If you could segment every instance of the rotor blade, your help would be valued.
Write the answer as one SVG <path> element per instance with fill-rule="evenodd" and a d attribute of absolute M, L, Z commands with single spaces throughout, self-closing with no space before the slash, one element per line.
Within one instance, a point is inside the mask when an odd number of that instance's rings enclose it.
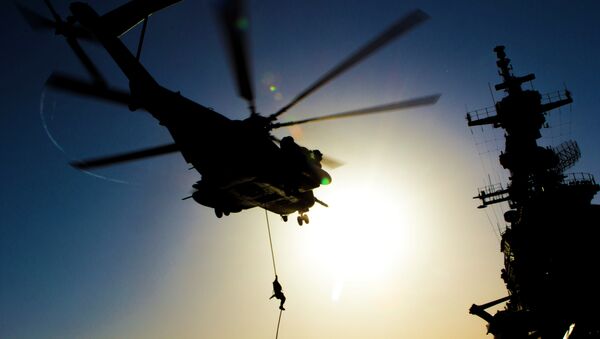
<path fill-rule="evenodd" d="M 174 143 L 164 145 L 131 152 L 123 153 L 111 156 L 96 158 L 73 162 L 69 165 L 79 169 L 85 169 L 96 168 L 136 160 L 162 155 L 179 151 L 179 147 Z"/>
<path fill-rule="evenodd" d="M 53 73 L 46 82 L 46 85 L 50 87 L 71 92 L 80 95 L 87 96 L 125 105 L 130 105 L 132 101 L 131 96 L 128 91 L 117 89 L 113 89 L 91 83 L 60 73 Z"/>
<path fill-rule="evenodd" d="M 317 121 L 329 120 L 341 118 L 351 117 L 370 114 L 379 113 L 396 110 L 405 109 L 435 104 L 442 94 L 435 94 L 429 96 L 421 97 L 373 107 L 366 108 L 350 111 L 306 119 L 281 123 L 272 123 L 271 128 L 277 128 L 294 125 Z"/>
<path fill-rule="evenodd" d="M 21 14 L 32 28 L 32 29 L 37 30 L 42 30 L 55 29 L 56 25 L 54 21 L 45 17 L 18 3 L 14 3 Z"/>
<path fill-rule="evenodd" d="M 70 20 L 64 22 L 54 8 L 49 0 L 43 0 L 52 14 L 55 21 L 56 29 L 56 33 L 64 35 L 69 45 L 83 65 L 97 83 L 106 86 L 106 82 L 96 67 L 78 43 L 73 24 Z"/>
<path fill-rule="evenodd" d="M 247 39 L 246 32 L 248 28 L 248 19 L 244 13 L 242 0 L 228 0 L 220 5 L 218 9 L 223 31 L 226 37 L 229 56 L 234 70 L 238 88 L 238 94 L 248 102 L 249 108 L 252 114 L 256 114 L 254 94 L 251 82 L 251 78 L 247 45 Z"/>
<path fill-rule="evenodd" d="M 86 69 L 92 77 L 95 82 L 99 85 L 106 87 L 106 82 L 105 80 L 91 60 L 74 37 L 66 37 L 67 42 L 78 58 L 82 64 Z"/>
<path fill-rule="evenodd" d="M 58 34 L 63 34 L 66 36 L 72 36 L 89 41 L 96 41 L 92 35 L 88 31 L 77 25 L 72 25 L 64 23 L 62 20 L 58 21 L 53 21 L 45 17 L 18 3 L 15 3 L 16 7 L 32 29 L 36 31 L 53 30 Z M 54 10 L 52 14 L 56 13 Z"/>
<path fill-rule="evenodd" d="M 321 162 L 322 165 L 330 169 L 334 169 L 340 167 L 344 165 L 344 162 L 341 161 L 325 155 L 323 155 Z"/>
<path fill-rule="evenodd" d="M 46 5 L 50 11 L 56 22 L 61 22 L 62 20 L 58 14 L 49 0 L 44 0 L 44 1 Z"/>
<path fill-rule="evenodd" d="M 288 110 L 300 101 L 340 74 L 347 70 L 364 59 L 377 50 L 398 37 L 408 32 L 430 17 L 424 12 L 417 9 L 407 15 L 398 21 L 389 28 L 344 61 L 335 67 L 298 95 L 289 103 L 278 111 L 269 117 L 273 120 Z"/>

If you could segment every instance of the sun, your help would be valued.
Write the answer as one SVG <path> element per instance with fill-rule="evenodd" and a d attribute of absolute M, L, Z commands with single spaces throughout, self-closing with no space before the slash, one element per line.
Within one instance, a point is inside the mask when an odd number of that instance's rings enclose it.
<path fill-rule="evenodd" d="M 389 181 L 377 179 L 378 185 L 370 181 L 358 183 L 346 183 L 325 195 L 323 199 L 330 203 L 330 208 L 311 211 L 311 217 L 315 221 L 309 225 L 318 229 L 311 240 L 311 252 L 316 258 L 321 269 L 331 273 L 333 278 L 331 299 L 337 301 L 343 296 L 345 284 L 349 283 L 366 286 L 374 285 L 389 275 L 405 269 L 411 247 L 411 230 L 414 224 L 412 218 L 413 210 L 409 200 L 401 190 L 397 189 L 397 185 L 388 185 Z"/>

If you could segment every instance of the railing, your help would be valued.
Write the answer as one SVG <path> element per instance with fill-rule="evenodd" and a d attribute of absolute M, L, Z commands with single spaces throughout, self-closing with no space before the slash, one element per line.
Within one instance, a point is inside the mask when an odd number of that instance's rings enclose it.
<path fill-rule="evenodd" d="M 560 91 L 562 90 L 555 90 L 557 91 L 553 91 L 542 94 L 541 102 L 544 104 L 550 103 L 562 100 L 569 98 L 569 94 L 568 96 L 566 90 Z"/>
<path fill-rule="evenodd" d="M 592 174 L 578 172 L 580 173 L 572 173 L 566 174 L 564 180 L 563 178 L 563 183 L 567 185 L 575 186 L 576 185 L 596 185 L 595 179 L 594 178 Z"/>
<path fill-rule="evenodd" d="M 492 184 L 479 189 L 479 195 L 473 198 L 476 199 L 480 199 L 483 203 L 477 208 L 484 208 L 489 205 L 501 202 L 508 201 L 509 197 L 508 189 L 504 188 L 501 184 Z"/>
<path fill-rule="evenodd" d="M 481 108 L 476 110 L 470 111 L 467 114 L 467 120 L 472 121 L 478 120 L 492 116 L 494 116 L 496 112 L 495 106 L 487 106 L 489 107 Z"/>

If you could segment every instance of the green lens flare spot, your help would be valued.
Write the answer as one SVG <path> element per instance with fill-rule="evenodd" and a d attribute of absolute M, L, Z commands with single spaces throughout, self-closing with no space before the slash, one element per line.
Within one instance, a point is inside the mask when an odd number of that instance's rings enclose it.
<path fill-rule="evenodd" d="M 329 178 L 325 177 L 321 179 L 321 185 L 326 185 L 330 184 L 330 182 Z"/>
<path fill-rule="evenodd" d="M 249 24 L 248 19 L 245 17 L 241 17 L 237 19 L 235 25 L 239 30 L 244 31 L 248 28 Z"/>
<path fill-rule="evenodd" d="M 274 85 L 270 85 L 269 88 L 270 91 L 273 92 L 277 91 L 277 87 Z"/>

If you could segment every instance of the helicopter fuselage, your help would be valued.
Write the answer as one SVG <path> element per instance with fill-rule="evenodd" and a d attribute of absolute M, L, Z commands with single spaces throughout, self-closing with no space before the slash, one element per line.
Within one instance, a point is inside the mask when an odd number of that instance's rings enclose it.
<path fill-rule="evenodd" d="M 70 5 L 72 15 L 65 20 L 61 19 L 48 0 L 44 1 L 54 17 L 54 21 L 46 19 L 20 6 L 21 12 L 32 25 L 54 28 L 56 33 L 65 36 L 68 43 L 94 80 L 92 84 L 66 75 L 53 73 L 46 84 L 52 87 L 127 105 L 131 110 L 144 109 L 168 129 L 175 142 L 166 145 L 105 157 L 74 162 L 73 166 L 80 169 L 94 168 L 178 151 L 203 177 L 194 186 L 195 192 L 189 197 L 201 204 L 214 208 L 217 216 L 254 207 L 261 207 L 279 214 L 286 220 L 288 215 L 297 211 L 299 224 L 308 223 L 308 217 L 304 214 L 315 202 L 326 205 L 314 197 L 313 189 L 331 182 L 331 176 L 321 168 L 321 161 L 333 168 L 342 164 L 334 160 L 323 158 L 322 152 L 301 147 L 289 136 L 279 141 L 269 133 L 278 128 L 320 121 L 368 115 L 432 105 L 438 101 L 440 94 L 436 94 L 293 121 L 279 122 L 279 117 L 301 101 L 378 50 L 428 20 L 429 16 L 419 8 L 410 12 L 316 80 L 277 111 L 267 116 L 257 114 L 249 61 L 246 50 L 247 19 L 241 0 L 224 0 L 217 9 L 228 46 L 230 61 L 236 80 L 238 96 L 246 101 L 251 116 L 243 120 L 233 120 L 161 86 L 138 61 L 149 16 L 156 11 L 176 3 L 181 0 L 133 0 L 101 16 L 85 3 L 75 2 Z M 110 88 L 76 40 L 93 37 L 103 46 L 129 80 L 129 92 Z M 132 27 L 143 22 L 136 57 L 132 54 L 119 38 Z"/>
<path fill-rule="evenodd" d="M 278 147 L 263 122 L 264 117 L 252 116 L 245 120 L 232 120 L 181 95 L 160 86 L 117 36 L 103 26 L 102 18 L 88 4 L 76 2 L 69 6 L 74 17 L 82 26 L 90 31 L 108 52 L 128 79 L 132 101 L 129 109 L 144 109 L 154 116 L 160 123 L 168 129 L 184 159 L 202 175 L 202 180 L 193 185 L 195 190 L 192 197 L 196 202 L 215 209 L 217 216 L 255 207 L 261 207 L 283 216 L 299 211 L 301 215 L 314 205 L 315 199 L 312 190 L 331 181 L 329 174 L 321 169 L 320 160 L 313 152 L 297 145 L 288 136 L 285 144 L 292 147 Z"/>

